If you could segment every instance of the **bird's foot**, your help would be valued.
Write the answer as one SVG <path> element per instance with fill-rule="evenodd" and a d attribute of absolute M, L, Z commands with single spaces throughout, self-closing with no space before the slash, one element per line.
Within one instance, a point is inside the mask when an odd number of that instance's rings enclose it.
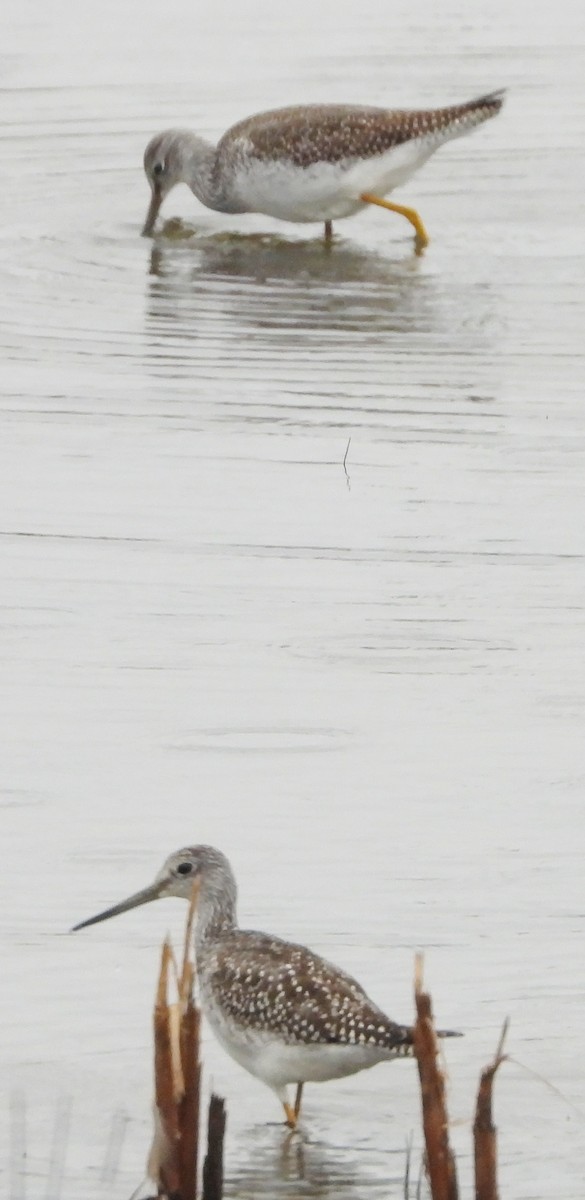
<path fill-rule="evenodd" d="M 370 193 L 363 193 L 360 198 L 365 203 L 374 204 L 403 216 L 408 220 L 415 230 L 415 253 L 420 256 L 429 243 L 429 238 L 422 220 L 416 210 L 409 207 L 396 204 Z"/>
<path fill-rule="evenodd" d="M 298 1115 L 295 1108 L 287 1102 L 283 1102 L 283 1106 L 286 1118 L 286 1125 L 292 1130 L 296 1129 L 297 1125 Z"/>

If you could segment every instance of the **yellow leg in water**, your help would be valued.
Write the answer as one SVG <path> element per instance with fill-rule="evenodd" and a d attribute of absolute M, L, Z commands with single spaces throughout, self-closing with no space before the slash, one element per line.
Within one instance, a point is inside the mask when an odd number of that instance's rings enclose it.
<path fill-rule="evenodd" d="M 377 205 L 386 209 L 404 216 L 411 224 L 414 227 L 416 234 L 415 244 L 417 253 L 421 253 L 424 248 L 429 244 L 429 239 L 423 223 L 418 213 L 412 208 L 394 203 L 370 193 L 363 193 L 360 198 L 363 202 Z"/>
<path fill-rule="evenodd" d="M 296 1093 L 294 1109 L 295 1117 L 297 1121 L 300 1114 L 302 1098 L 303 1088 L 303 1084 L 301 1081 L 297 1086 Z"/>
<path fill-rule="evenodd" d="M 287 1102 L 283 1102 L 283 1106 L 286 1117 L 286 1123 L 291 1129 L 295 1129 L 297 1124 L 297 1115 L 294 1108 Z"/>

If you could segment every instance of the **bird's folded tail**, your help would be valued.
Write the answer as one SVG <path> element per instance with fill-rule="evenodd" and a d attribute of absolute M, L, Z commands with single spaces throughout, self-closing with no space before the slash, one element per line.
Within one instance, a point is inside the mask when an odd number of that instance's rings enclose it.
<path fill-rule="evenodd" d="M 414 1028 L 409 1026 L 396 1027 L 393 1035 L 390 1046 L 394 1057 L 410 1057 L 414 1055 Z M 450 1030 L 436 1030 L 436 1037 L 441 1039 L 448 1038 L 455 1038 L 464 1036 L 462 1032 Z"/>
<path fill-rule="evenodd" d="M 445 142 L 465 135 L 498 113 L 504 101 L 505 91 L 499 90 L 467 102 L 437 109 L 416 111 L 404 114 L 407 119 L 405 125 L 405 140 L 421 140 L 434 149 Z"/>
<path fill-rule="evenodd" d="M 448 140 L 466 134 L 476 127 L 498 114 L 504 102 L 505 90 L 502 89 L 464 103 L 436 110 L 437 120 L 436 134 Z"/>
<path fill-rule="evenodd" d="M 498 113 L 503 105 L 506 93 L 506 89 L 502 88 L 477 98 L 457 107 L 473 111 L 483 111 L 485 119 Z"/>

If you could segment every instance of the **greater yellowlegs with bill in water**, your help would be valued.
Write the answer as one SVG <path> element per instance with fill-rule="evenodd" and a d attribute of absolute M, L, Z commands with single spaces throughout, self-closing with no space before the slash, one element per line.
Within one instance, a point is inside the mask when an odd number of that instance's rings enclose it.
<path fill-rule="evenodd" d="M 414 228 L 418 251 L 428 244 L 427 232 L 416 210 L 386 200 L 387 195 L 403 184 L 443 143 L 463 135 L 499 112 L 505 93 L 499 91 L 465 103 L 437 109 L 401 110 L 349 105 L 303 105 L 259 113 L 230 127 L 216 146 L 187 130 L 169 129 L 153 137 L 145 150 L 144 169 L 151 188 L 151 200 L 142 234 L 151 235 L 162 201 L 177 183 L 186 183 L 205 206 L 226 213 L 258 212 L 294 223 L 324 222 L 326 242 L 332 238 L 332 221 L 353 215 L 370 203 L 404 215 Z"/>
<path fill-rule="evenodd" d="M 284 1107 L 287 1123 L 295 1128 L 303 1084 L 345 1077 L 384 1061 L 413 1054 L 413 1032 L 410 1027 L 393 1022 L 372 1002 L 356 980 L 304 946 L 238 927 L 236 913 L 237 886 L 231 866 L 224 854 L 211 846 L 199 845 L 180 850 L 169 857 L 152 884 L 118 904 L 74 927 L 76 931 L 167 895 L 190 899 L 194 881 L 199 880 L 195 933 L 196 964 L 203 1012 L 220 1043 L 239 1064 L 272 1089 Z M 290 1105 L 286 1086 L 291 1084 L 297 1084 L 297 1102 Z M 459 1036 L 449 1031 L 441 1031 L 439 1037 Z"/>

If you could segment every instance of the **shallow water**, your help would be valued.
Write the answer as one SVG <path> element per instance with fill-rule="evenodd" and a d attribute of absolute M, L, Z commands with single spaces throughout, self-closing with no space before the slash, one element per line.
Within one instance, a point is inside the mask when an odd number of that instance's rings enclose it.
<path fill-rule="evenodd" d="M 512 1016 L 509 1051 L 558 1092 L 509 1063 L 496 1082 L 502 1193 L 509 1200 L 582 1197 L 585 1120 L 582 828 L 585 610 L 582 283 L 583 18 L 562 5 L 539 15 L 528 4 L 330 3 L 98 4 L 6 2 L 0 15 L 5 186 L 1 189 L 0 704 L 4 744 L 0 799 L 3 847 L 0 1194 L 44 1196 L 52 1125 L 60 1104 L 71 1103 L 63 1197 L 128 1196 L 142 1176 L 151 1128 L 150 1013 L 160 936 L 181 927 L 182 909 L 168 902 L 69 939 L 69 926 L 148 882 L 169 850 L 200 839 L 224 848 L 240 881 L 242 922 L 307 941 L 355 973 L 392 1016 L 410 1020 L 413 954 L 421 946 L 440 1024 L 465 1030 L 466 1039 L 449 1046 L 450 1104 L 463 1181 L 470 1188 L 472 1107 L 479 1071 L 494 1052 L 503 1018 Z M 139 160 L 147 137 L 169 123 L 192 125 L 211 138 L 249 111 L 300 100 L 346 100 L 421 106 L 465 98 L 502 85 L 511 89 L 501 118 L 441 151 L 400 196 L 419 207 L 433 240 L 424 258 L 414 258 L 408 224 L 377 210 L 339 224 L 333 252 L 325 252 L 315 229 L 211 214 L 179 190 L 165 204 L 166 230 L 151 243 L 138 237 L 148 198 Z M 420 1141 L 416 1069 L 404 1063 L 306 1091 L 304 1139 L 285 1139 L 274 1097 L 206 1041 L 206 1079 L 228 1098 L 227 1197 L 402 1197 L 406 1137 Z M 102 1180 L 112 1119 L 128 1114 L 118 1176 Z M 27 1100 L 26 1181 L 19 1160 L 20 1098 Z"/>

